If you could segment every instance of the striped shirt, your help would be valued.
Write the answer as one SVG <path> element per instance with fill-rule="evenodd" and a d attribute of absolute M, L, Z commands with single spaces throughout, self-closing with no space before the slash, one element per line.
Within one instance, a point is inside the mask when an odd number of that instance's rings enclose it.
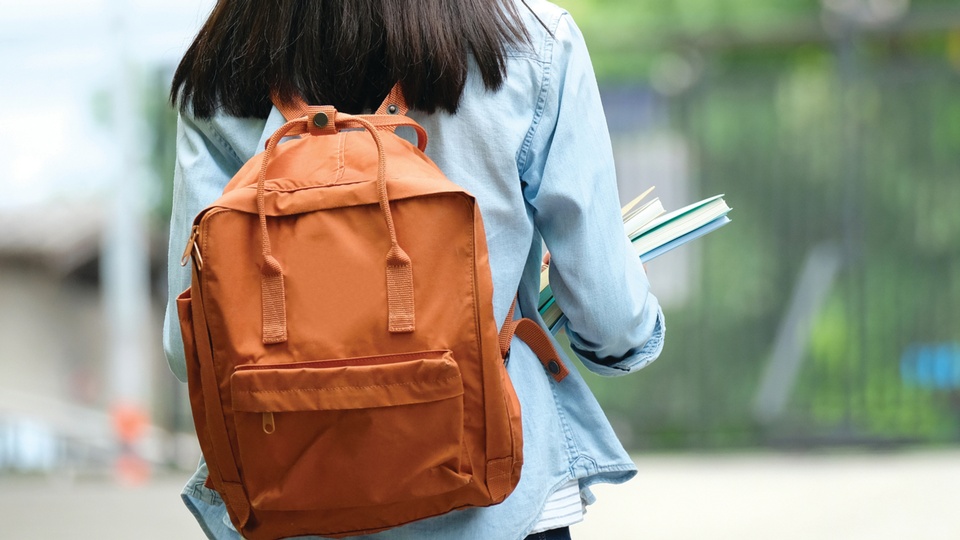
<path fill-rule="evenodd" d="M 534 534 L 548 530 L 566 527 L 583 521 L 584 512 L 583 505 L 580 495 L 578 479 L 572 479 L 557 490 L 547 500 L 539 519 L 528 534 Z"/>

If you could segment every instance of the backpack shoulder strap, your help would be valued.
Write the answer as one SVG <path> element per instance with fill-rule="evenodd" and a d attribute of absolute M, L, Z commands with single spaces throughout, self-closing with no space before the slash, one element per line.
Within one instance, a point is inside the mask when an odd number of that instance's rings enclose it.
<path fill-rule="evenodd" d="M 377 110 L 375 114 L 382 115 L 406 115 L 409 109 L 406 100 L 399 83 L 396 83 L 393 87 L 383 102 Z"/>
<path fill-rule="evenodd" d="M 512 304 L 500 333 L 499 340 L 501 354 L 505 359 L 509 353 L 511 340 L 515 336 L 523 340 L 537 356 L 543 366 L 550 374 L 556 382 L 560 382 L 569 374 L 568 370 L 555 349 L 546 331 L 532 319 L 526 318 L 514 320 L 513 316 L 517 301 L 516 298 Z"/>

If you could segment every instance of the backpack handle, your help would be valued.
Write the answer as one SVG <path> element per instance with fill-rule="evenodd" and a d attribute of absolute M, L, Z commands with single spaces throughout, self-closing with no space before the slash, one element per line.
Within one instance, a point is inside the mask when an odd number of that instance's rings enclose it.
<path fill-rule="evenodd" d="M 373 115 L 355 115 L 362 116 L 377 128 L 391 131 L 395 131 L 397 127 L 406 126 L 413 128 L 417 134 L 417 145 L 421 152 L 425 151 L 428 140 L 426 131 L 415 121 L 406 116 L 409 109 L 399 83 L 392 88 L 390 92 Z M 314 118 L 318 112 L 328 112 L 329 107 L 313 106 L 308 105 L 301 97 L 296 96 L 289 102 L 282 102 L 275 92 L 271 97 L 273 103 L 289 122 L 303 117 Z"/>
<path fill-rule="evenodd" d="M 312 116 L 305 116 L 289 121 L 278 129 L 268 140 L 262 160 L 257 186 L 257 207 L 260 227 L 263 262 L 261 269 L 261 282 L 263 325 L 263 342 L 268 345 L 287 341 L 285 298 L 282 266 L 273 256 L 266 223 L 265 200 L 265 184 L 268 164 L 281 139 L 285 137 L 308 134 L 319 135 L 334 133 L 344 128 L 364 128 L 374 139 L 378 154 L 377 187 L 380 209 L 388 230 L 391 246 L 386 257 L 386 267 L 389 332 L 394 333 L 412 333 L 415 328 L 412 262 L 404 250 L 399 246 L 389 201 L 386 182 L 386 155 L 378 127 L 394 123 L 374 123 L 370 116 L 356 116 L 338 113 L 333 107 L 309 107 L 318 111 Z M 405 117 L 395 125 L 413 125 L 423 130 L 416 122 Z"/>

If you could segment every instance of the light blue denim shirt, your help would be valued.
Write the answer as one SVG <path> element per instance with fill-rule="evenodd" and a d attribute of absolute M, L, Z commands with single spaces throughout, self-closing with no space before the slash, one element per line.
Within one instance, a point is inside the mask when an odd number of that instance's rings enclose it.
<path fill-rule="evenodd" d="M 662 314 L 640 263 L 623 230 L 611 146 L 594 73 L 581 34 L 567 13 L 550 3 L 531 0 L 531 12 L 518 2 L 533 44 L 509 51 L 507 80 L 498 92 L 488 92 L 475 70 L 470 73 L 459 110 L 455 115 L 410 113 L 431 135 L 426 153 L 448 177 L 477 197 L 485 225 L 493 279 L 495 315 L 501 325 L 517 293 L 521 315 L 536 318 L 543 243 L 551 253 L 550 280 L 557 301 L 567 316 L 565 330 L 586 368 L 602 375 L 619 375 L 635 371 L 655 360 L 662 347 L 664 328 Z M 588 486 L 598 482 L 624 482 L 637 472 L 577 369 L 559 384 L 549 377 L 533 353 L 520 340 L 514 340 L 508 370 L 522 405 L 524 461 L 520 484 L 504 503 L 488 508 L 461 510 L 373 535 L 376 539 L 522 539 L 538 519 L 546 499 L 558 486 L 578 478 L 584 501 L 593 502 Z M 284 121 L 275 108 L 266 121 L 218 115 L 206 120 L 180 115 L 169 261 L 169 298 L 164 328 L 164 345 L 173 373 L 185 381 L 185 366 L 174 298 L 189 285 L 189 269 L 180 268 L 179 261 L 195 215 L 219 197 L 224 186 L 245 161 L 263 149 L 265 141 Z M 207 472 L 203 463 L 183 491 L 183 499 L 210 538 L 237 538 L 217 493 L 202 486 Z"/>

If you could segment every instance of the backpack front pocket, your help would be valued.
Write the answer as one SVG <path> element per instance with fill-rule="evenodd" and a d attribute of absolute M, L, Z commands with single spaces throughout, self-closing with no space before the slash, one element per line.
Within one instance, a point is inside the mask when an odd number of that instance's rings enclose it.
<path fill-rule="evenodd" d="M 243 481 L 254 509 L 290 511 L 360 507 L 410 500 L 452 491 L 468 483 L 471 477 L 460 472 L 463 430 L 463 387 L 458 367 L 449 350 L 281 365 L 239 366 L 230 379 Z"/>

